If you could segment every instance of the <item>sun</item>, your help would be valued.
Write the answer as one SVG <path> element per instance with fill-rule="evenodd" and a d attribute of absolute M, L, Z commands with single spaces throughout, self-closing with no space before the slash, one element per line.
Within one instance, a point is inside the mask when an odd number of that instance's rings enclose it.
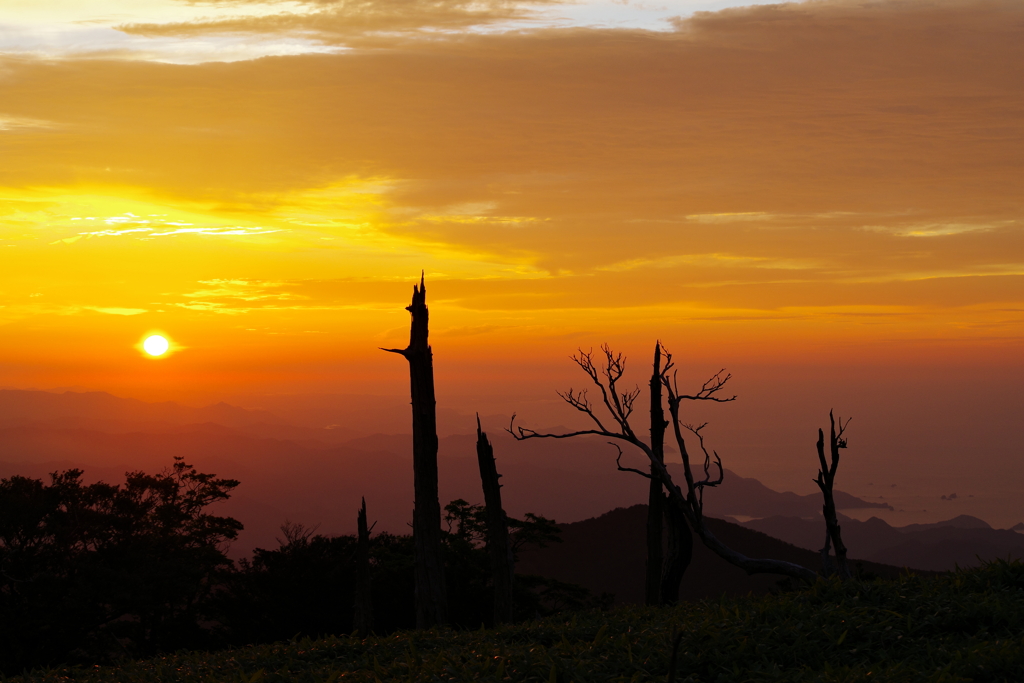
<path fill-rule="evenodd" d="M 154 357 L 160 356 L 167 352 L 170 346 L 168 340 L 164 337 L 160 335 L 151 335 L 144 340 L 143 345 L 145 352 Z"/>

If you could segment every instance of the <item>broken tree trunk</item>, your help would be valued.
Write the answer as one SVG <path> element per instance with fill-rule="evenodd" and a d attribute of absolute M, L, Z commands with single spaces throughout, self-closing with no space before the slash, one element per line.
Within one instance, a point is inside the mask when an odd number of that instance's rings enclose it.
<path fill-rule="evenodd" d="M 645 590 L 645 604 L 654 606 L 662 603 L 663 592 L 662 588 L 664 559 L 663 552 L 663 520 L 667 508 L 661 480 L 656 476 L 652 465 L 651 476 L 649 482 L 649 496 L 646 533 L 647 551 Z M 653 456 L 664 463 L 664 437 L 668 423 L 665 418 L 662 400 L 661 358 L 662 354 L 660 342 L 656 342 L 653 365 L 653 371 L 650 383 L 650 427 L 651 449 Z"/>
<path fill-rule="evenodd" d="M 835 420 L 830 410 L 830 444 L 831 466 L 827 463 L 824 450 L 824 434 L 820 428 L 816 446 L 819 459 L 820 470 L 815 481 L 823 493 L 823 514 L 826 524 L 826 535 L 825 544 L 821 551 L 824 575 L 829 576 L 832 572 L 829 554 L 829 545 L 835 546 L 836 569 L 842 579 L 849 579 L 851 575 L 847 559 L 847 550 L 841 538 L 841 530 L 838 522 L 833 492 L 834 480 L 839 462 L 839 450 L 846 447 L 846 442 L 841 438 L 845 427 L 840 419 L 840 430 L 837 435 Z"/>
<path fill-rule="evenodd" d="M 412 315 L 410 341 L 407 349 L 383 349 L 402 355 L 408 360 L 410 368 L 413 438 L 414 499 L 413 530 L 415 573 L 416 624 L 420 629 L 447 624 L 447 602 L 441 542 L 441 519 L 438 490 L 436 411 L 431 348 L 428 342 L 428 311 L 425 301 L 425 282 L 421 273 L 421 284 L 414 288 L 411 305 L 406 308 Z"/>
<path fill-rule="evenodd" d="M 672 605 L 677 603 L 682 579 L 692 559 L 693 547 L 692 533 L 683 513 L 666 498 L 664 502 L 665 522 L 667 543 L 661 585 L 661 605 Z"/>
<path fill-rule="evenodd" d="M 499 479 L 501 475 L 497 473 L 493 449 L 480 425 L 479 416 L 477 416 L 477 442 L 476 446 L 484 496 L 487 533 L 487 543 L 492 565 L 492 579 L 494 591 L 494 624 L 511 622 L 513 618 L 513 596 L 514 560 L 509 536 L 507 518 L 502 506 Z"/>
<path fill-rule="evenodd" d="M 373 614 L 370 579 L 370 561 L 369 552 L 370 542 L 367 522 L 365 497 L 357 516 L 357 524 L 358 532 L 356 552 L 357 562 L 357 570 L 353 624 L 353 629 L 363 636 L 368 636 L 373 631 Z"/>

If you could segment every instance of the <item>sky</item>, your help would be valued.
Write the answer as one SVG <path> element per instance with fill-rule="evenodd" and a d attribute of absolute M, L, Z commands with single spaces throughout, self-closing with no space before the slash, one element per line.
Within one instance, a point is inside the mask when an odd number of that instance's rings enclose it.
<path fill-rule="evenodd" d="M 405 345 L 412 284 L 425 272 L 440 396 L 466 409 L 505 410 L 576 381 L 569 354 L 610 342 L 643 366 L 656 338 L 670 347 L 689 381 L 728 366 L 753 401 L 743 414 L 761 427 L 813 430 L 838 402 L 946 444 L 944 466 L 966 466 L 964 448 L 979 443 L 1011 464 L 1022 460 L 1009 429 L 1018 424 L 1024 363 L 1024 4 L 1010 0 L 834 1 L 748 6 L 744 3 L 407 0 L 312 0 L 308 2 L 0 0 L 0 386 L 88 388 L 151 400 L 209 401 L 295 393 L 399 394 L 409 381 L 400 358 L 377 349 Z M 167 336 L 172 349 L 158 360 L 144 355 L 139 342 L 153 332 Z M 808 425 L 804 409 L 774 410 L 812 403 L 820 419 Z M 940 434 L 953 423 L 957 448 Z"/>

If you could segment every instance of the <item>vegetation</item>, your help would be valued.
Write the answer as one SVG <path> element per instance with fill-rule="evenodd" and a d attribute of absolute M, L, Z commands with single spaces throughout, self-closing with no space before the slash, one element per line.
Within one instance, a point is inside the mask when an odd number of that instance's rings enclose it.
<path fill-rule="evenodd" d="M 117 486 L 104 483 L 82 484 L 80 469 L 52 474 L 50 483 L 18 476 L 0 481 L 0 671 L 16 670 L 42 662 L 105 658 L 158 652 L 193 645 L 205 635 L 200 623 L 209 620 L 214 588 L 231 563 L 221 549 L 224 541 L 235 538 L 242 525 L 235 519 L 207 514 L 207 505 L 227 498 L 238 482 L 200 473 L 177 457 L 172 468 L 160 474 L 128 473 L 125 484 Z"/>
<path fill-rule="evenodd" d="M 48 669 L 5 680 L 23 682 L 78 681 L 82 683 L 123 681 L 302 682 L 353 681 L 371 683 L 394 681 L 666 681 L 674 637 L 679 634 L 675 681 L 1018 681 L 1024 671 L 1024 564 L 1001 561 L 935 578 L 905 576 L 899 580 L 867 582 L 823 579 L 804 589 L 768 596 L 725 599 L 667 607 L 629 607 L 610 612 L 592 611 L 546 618 L 487 630 L 428 630 L 365 638 L 345 636 L 297 640 L 211 654 L 188 652 L 111 667 Z"/>
<path fill-rule="evenodd" d="M 252 558 L 234 565 L 223 553 L 224 541 L 234 538 L 242 525 L 235 519 L 207 514 L 207 505 L 227 498 L 238 482 L 200 473 L 179 458 L 168 471 L 154 475 L 128 473 L 125 485 L 83 484 L 79 469 L 52 474 L 50 483 L 19 476 L 0 480 L 0 675 L 58 663 L 96 664 L 187 648 L 210 650 L 243 644 L 272 642 L 297 636 L 352 632 L 355 626 L 355 590 L 359 568 L 356 537 L 325 537 L 299 525 L 285 525 L 278 549 L 257 549 Z M 494 590 L 486 544 L 485 508 L 458 499 L 445 507 L 447 529 L 441 531 L 450 623 L 459 628 L 493 623 Z M 368 543 L 372 618 L 377 634 L 416 626 L 413 537 L 378 534 Z M 609 597 L 593 598 L 584 588 L 540 577 L 521 576 L 515 584 L 516 619 L 609 604 Z M 561 539 L 553 521 L 527 513 L 525 520 L 508 519 L 512 554 L 525 545 L 541 546 Z"/>

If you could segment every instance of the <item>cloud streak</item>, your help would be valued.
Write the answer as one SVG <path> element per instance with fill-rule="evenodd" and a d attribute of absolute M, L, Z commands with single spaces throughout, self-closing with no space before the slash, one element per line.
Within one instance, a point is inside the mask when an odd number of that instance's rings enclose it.
<path fill-rule="evenodd" d="M 128 34 L 149 37 L 188 37 L 237 34 L 275 36 L 301 36 L 332 45 L 349 44 L 367 36 L 392 37 L 397 34 L 416 34 L 440 32 L 457 32 L 501 22 L 521 21 L 536 17 L 534 9 L 539 6 L 559 4 L 559 0 L 533 0 L 529 2 L 515 2 L 508 0 L 318 0 L 299 5 L 294 11 L 285 11 L 263 16 L 249 16 L 180 22 L 122 24 L 116 28 Z M 244 0 L 217 3 L 223 7 L 244 7 L 253 3 Z"/>

